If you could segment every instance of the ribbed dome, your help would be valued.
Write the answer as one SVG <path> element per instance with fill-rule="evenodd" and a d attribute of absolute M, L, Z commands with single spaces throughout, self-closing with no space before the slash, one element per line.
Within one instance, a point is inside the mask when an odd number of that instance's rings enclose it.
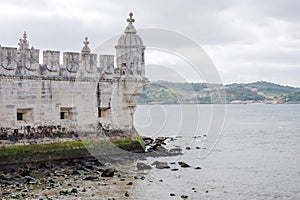
<path fill-rule="evenodd" d="M 139 36 L 135 34 L 130 33 L 126 33 L 119 38 L 117 46 L 143 46 L 143 42 L 140 36 Z"/>

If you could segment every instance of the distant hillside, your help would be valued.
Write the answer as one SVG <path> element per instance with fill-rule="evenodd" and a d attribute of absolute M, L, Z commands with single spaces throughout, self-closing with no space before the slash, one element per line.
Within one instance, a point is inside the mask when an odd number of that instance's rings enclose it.
<path fill-rule="evenodd" d="M 300 103 L 300 89 L 290 94 L 283 97 L 283 102 L 290 103 Z"/>
<path fill-rule="evenodd" d="M 300 102 L 300 89 L 288 86 L 284 86 L 277 84 L 262 81 L 258 82 L 243 84 L 231 84 L 227 85 L 202 83 L 177 83 L 162 81 L 154 82 L 149 84 L 139 100 L 139 103 L 145 104 L 160 103 L 170 104 L 183 103 L 199 103 L 203 104 L 216 103 L 254 103 L 258 102 L 263 103 L 291 103 Z"/>

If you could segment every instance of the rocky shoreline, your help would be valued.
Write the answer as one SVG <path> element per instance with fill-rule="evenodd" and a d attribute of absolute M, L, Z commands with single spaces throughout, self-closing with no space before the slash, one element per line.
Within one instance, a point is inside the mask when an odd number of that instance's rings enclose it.
<path fill-rule="evenodd" d="M 96 158 L 90 157 L 79 159 L 71 159 L 42 162 L 35 162 L 1 167 L 0 180 L 0 197 L 4 199 L 91 199 L 97 197 L 96 199 L 117 199 L 130 198 L 130 189 L 139 181 L 147 181 L 152 182 L 145 175 L 144 171 L 154 168 L 159 169 L 168 169 L 172 171 L 179 170 L 169 167 L 176 163 L 171 163 L 156 161 L 149 166 L 142 161 L 150 157 L 174 156 L 182 154 L 182 149 L 178 147 L 168 149 L 165 144 L 175 139 L 168 137 L 161 137 L 153 139 L 148 137 L 143 137 L 146 147 L 146 152 L 123 155 L 121 157 L 116 155 L 112 156 L 108 155 Z M 178 162 L 178 167 L 190 167 L 187 163 Z M 121 167 L 119 166 L 127 166 L 127 168 Z M 109 192 L 106 188 L 110 188 Z"/>

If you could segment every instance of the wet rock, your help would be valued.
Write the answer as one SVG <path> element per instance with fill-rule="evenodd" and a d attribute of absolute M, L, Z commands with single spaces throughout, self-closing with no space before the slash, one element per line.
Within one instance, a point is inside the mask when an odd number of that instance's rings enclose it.
<path fill-rule="evenodd" d="M 68 195 L 70 193 L 66 190 L 61 190 L 59 193 L 59 195 Z"/>
<path fill-rule="evenodd" d="M 50 177 L 48 177 L 48 182 L 54 184 L 57 182 L 56 179 L 54 179 Z"/>
<path fill-rule="evenodd" d="M 52 167 L 52 165 L 51 164 L 46 162 L 47 163 L 41 163 L 39 167 L 41 169 L 51 169 Z"/>
<path fill-rule="evenodd" d="M 182 149 L 179 147 L 173 147 L 175 148 L 171 148 L 169 151 L 169 153 L 176 153 L 174 154 L 178 153 L 178 154 L 182 152 Z"/>
<path fill-rule="evenodd" d="M 165 142 L 168 138 L 169 140 L 169 137 L 159 137 L 155 138 L 155 143 L 160 144 L 164 144 L 165 146 Z"/>
<path fill-rule="evenodd" d="M 129 197 L 129 193 L 126 191 L 124 195 L 125 197 Z"/>
<path fill-rule="evenodd" d="M 152 138 L 148 137 L 144 137 L 142 138 L 146 146 L 147 146 L 153 143 L 154 140 Z"/>
<path fill-rule="evenodd" d="M 182 200 L 183 199 L 187 199 L 189 197 L 186 195 L 181 195 Z"/>
<path fill-rule="evenodd" d="M 21 169 L 18 174 L 24 177 L 26 176 L 30 176 L 31 171 L 28 169 Z"/>
<path fill-rule="evenodd" d="M 170 193 L 170 196 L 177 196 L 173 193 Z"/>
<path fill-rule="evenodd" d="M 36 181 L 34 180 L 36 179 L 30 176 L 26 176 L 25 178 L 24 176 L 24 183 L 23 181 L 24 184 L 28 183 L 32 181 Z"/>
<path fill-rule="evenodd" d="M 151 166 L 144 163 L 142 163 L 138 162 L 137 165 L 137 169 L 140 170 L 145 170 L 152 169 L 152 167 Z"/>
<path fill-rule="evenodd" d="M 86 172 L 83 170 L 74 170 L 72 173 L 72 175 L 85 175 Z"/>
<path fill-rule="evenodd" d="M 133 177 L 136 179 L 144 180 L 145 178 L 146 177 L 142 175 L 138 175 Z"/>
<path fill-rule="evenodd" d="M 191 166 L 189 165 L 188 164 L 181 161 L 177 163 L 183 168 L 187 168 Z"/>
<path fill-rule="evenodd" d="M 168 166 L 167 162 L 162 162 L 156 161 L 151 164 L 152 165 L 156 165 L 154 166 L 158 169 L 166 169 L 171 167 L 169 166 Z"/>
<path fill-rule="evenodd" d="M 92 181 L 99 180 L 99 178 L 95 176 L 88 176 L 86 177 L 82 180 L 87 180 Z"/>
<path fill-rule="evenodd" d="M 78 191 L 76 188 L 74 188 L 69 192 L 72 193 L 76 193 L 77 195 Z"/>
<path fill-rule="evenodd" d="M 9 191 L 5 191 L 1 194 L 5 196 L 12 194 L 11 193 L 10 191 Z"/>
<path fill-rule="evenodd" d="M 115 170 L 111 169 L 107 169 L 103 171 L 101 175 L 101 177 L 113 177 L 114 175 Z"/>

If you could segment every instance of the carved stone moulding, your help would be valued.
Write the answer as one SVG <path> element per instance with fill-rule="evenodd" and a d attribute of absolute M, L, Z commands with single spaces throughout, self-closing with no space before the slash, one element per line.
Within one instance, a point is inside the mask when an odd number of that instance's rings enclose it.
<path fill-rule="evenodd" d="M 60 57 L 60 53 L 61 52 L 57 51 L 45 50 L 47 51 L 43 51 L 43 61 L 44 65 L 48 71 L 53 72 L 57 72 L 59 69 L 60 65 L 59 61 Z"/>
<path fill-rule="evenodd" d="M 84 70 L 89 73 L 96 73 L 97 71 L 97 54 L 82 54 L 81 57 L 81 65 Z"/>
<path fill-rule="evenodd" d="M 79 69 L 80 59 L 80 53 L 70 52 L 64 52 L 63 55 L 63 64 L 65 68 L 66 68 L 68 72 L 73 73 L 77 73 Z"/>
<path fill-rule="evenodd" d="M 0 47 L 0 59 L 1 67 L 5 69 L 6 70 L 16 70 L 17 66 L 17 48 L 5 47 Z"/>
<path fill-rule="evenodd" d="M 24 66 L 26 69 L 27 70 L 31 71 L 35 71 L 39 69 L 39 50 L 37 49 L 27 49 L 29 50 L 25 50 L 23 56 L 21 52 L 21 57 L 24 56 L 24 58 L 22 60 L 24 59 Z"/>

